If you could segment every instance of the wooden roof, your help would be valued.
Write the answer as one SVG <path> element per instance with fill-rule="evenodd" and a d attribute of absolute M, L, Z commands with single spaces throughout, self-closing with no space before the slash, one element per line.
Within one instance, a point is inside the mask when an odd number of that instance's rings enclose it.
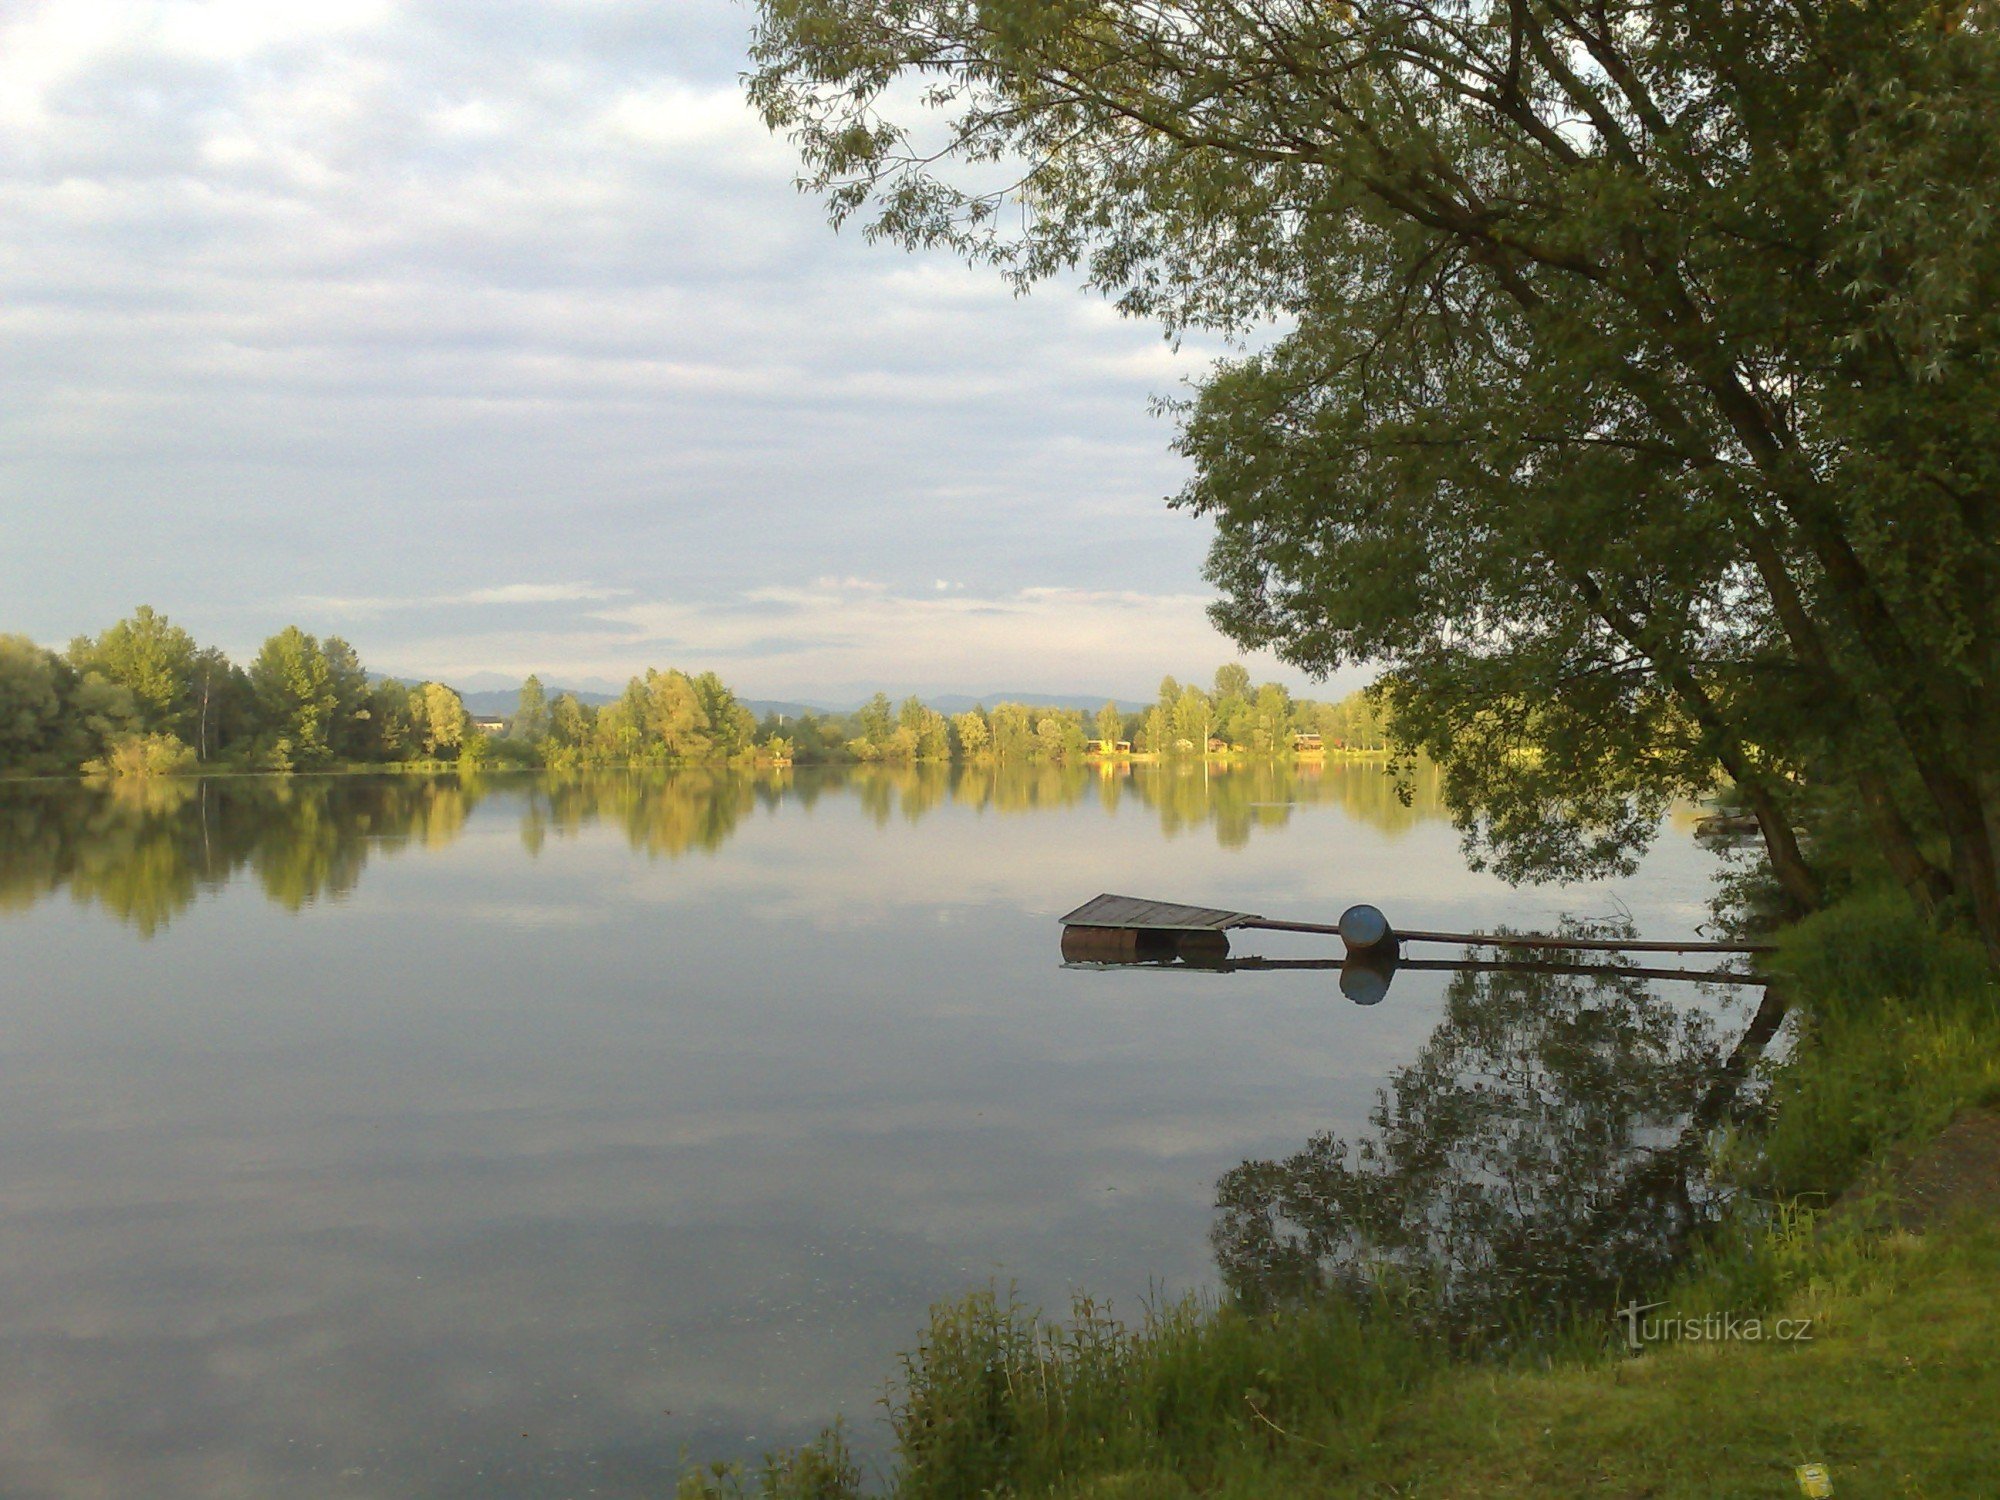
<path fill-rule="evenodd" d="M 1156 901 L 1109 893 L 1099 895 L 1061 918 L 1063 925 L 1160 930 L 1225 930 L 1258 919 L 1254 914 Z"/>

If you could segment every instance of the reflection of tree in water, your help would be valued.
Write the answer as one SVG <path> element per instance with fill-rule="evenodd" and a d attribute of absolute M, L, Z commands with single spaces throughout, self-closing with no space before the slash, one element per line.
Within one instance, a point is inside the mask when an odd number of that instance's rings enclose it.
<path fill-rule="evenodd" d="M 78 902 L 98 906 L 150 936 L 207 890 L 218 889 L 247 865 L 268 897 L 292 910 L 352 890 L 369 855 L 413 843 L 434 847 L 454 838 L 479 790 L 452 777 L 245 778 L 150 779 L 12 789 L 0 801 L 0 906 L 24 906 L 65 887 Z"/>
<path fill-rule="evenodd" d="M 1008 762 L 959 766 L 953 789 L 953 801 L 984 811 L 1019 813 L 1073 806 L 1092 793 L 1098 779 L 1092 767 L 1041 762 Z"/>
<path fill-rule="evenodd" d="M 477 777 L 293 778 L 264 783 L 262 815 L 254 818 L 251 864 L 268 898 L 290 910 L 353 891 L 370 856 L 411 848 L 440 849 L 455 841 L 485 789 Z"/>
<path fill-rule="evenodd" d="M 1114 814 L 1129 797 L 1156 816 L 1168 837 L 1210 827 L 1223 847 L 1243 847 L 1257 829 L 1283 828 L 1298 805 L 1334 805 L 1354 818 L 1393 833 L 1443 815 L 1434 767 L 1420 767 L 1412 777 L 1413 802 L 1405 806 L 1384 766 L 1372 763 L 1290 763 L 1265 761 L 1056 764 L 1047 762 L 976 763 L 955 767 L 950 782 L 950 799 L 962 805 L 1007 813 L 1039 811 L 1093 801 Z M 870 789 L 869 779 L 895 774 L 884 767 L 856 772 L 864 802 L 886 819 L 885 789 Z"/>
<path fill-rule="evenodd" d="M 1337 806 L 1350 817 L 1393 834 L 1404 831 L 1422 820 L 1443 817 L 1435 767 L 1420 767 L 1411 775 L 1411 803 L 1403 803 L 1385 766 L 1371 762 L 1300 763 L 1255 761 L 1218 763 L 1168 762 L 1141 768 L 1131 781 L 1131 792 L 1156 813 L 1167 836 L 1212 825 L 1223 847 L 1243 847 L 1257 830 L 1286 827 L 1296 806 Z"/>
<path fill-rule="evenodd" d="M 1735 1051 L 1726 1055 L 1710 1017 L 1677 1009 L 1641 980 L 1507 972 L 1455 974 L 1447 990 L 1445 1016 L 1414 1062 L 1392 1074 L 1372 1116 L 1377 1134 L 1355 1145 L 1324 1135 L 1283 1161 L 1247 1161 L 1219 1180 L 1213 1241 L 1225 1283 L 1247 1305 L 1266 1305 L 1323 1289 L 1359 1293 L 1386 1276 L 1408 1291 L 1416 1317 L 1466 1339 L 1562 1317 L 1569 1308 L 1602 1316 L 1626 1289 L 1653 1285 L 1716 1205 L 1701 1176 L 1708 1134 L 1739 1094 L 1745 1067 L 1775 1027 L 1780 1010 L 1768 999 Z"/>
<path fill-rule="evenodd" d="M 560 835 L 571 837 L 588 824 L 604 822 L 622 826 L 632 848 L 653 857 L 677 858 L 693 851 L 712 853 L 726 843 L 744 816 L 754 810 L 758 801 L 756 777 L 728 770 L 696 768 L 663 774 L 640 771 L 580 772 L 551 777 L 536 784 L 530 793 L 529 812 Z"/>
<path fill-rule="evenodd" d="M 126 779 L 108 783 L 23 783 L 0 787 L 0 909 L 25 908 L 63 888 L 149 934 L 248 866 L 269 898 L 293 910 L 353 890 L 370 858 L 407 848 L 441 849 L 457 838 L 472 810 L 499 785 L 520 797 L 522 846 L 531 854 L 598 821 L 621 826 L 633 848 L 668 859 L 721 848 L 751 811 L 787 803 L 807 812 L 824 796 L 853 797 L 877 823 L 918 822 L 948 803 L 1004 814 L 1039 812 L 1095 804 L 1117 814 L 1131 798 L 1170 834 L 1210 825 L 1223 845 L 1240 846 L 1258 827 L 1282 827 L 1298 803 L 1331 803 L 1386 827 L 1435 812 L 1434 806 L 1402 807 L 1378 766 L 1251 764 L 1141 766 L 1035 763 L 962 765 L 935 763 L 814 771 L 715 769 L 586 772 L 534 777 L 325 776 Z"/>

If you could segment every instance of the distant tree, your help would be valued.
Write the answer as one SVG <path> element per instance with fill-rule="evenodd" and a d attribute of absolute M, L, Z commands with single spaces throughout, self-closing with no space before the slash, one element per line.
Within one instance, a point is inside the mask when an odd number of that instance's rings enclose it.
<path fill-rule="evenodd" d="M 650 733 L 649 720 L 653 712 L 648 682 L 636 676 L 629 680 L 619 700 L 598 710 L 593 725 L 592 754 L 595 758 L 616 762 L 629 762 L 642 757 L 648 745 Z"/>
<path fill-rule="evenodd" d="M 1084 738 L 1080 717 L 1058 711 L 1052 711 L 1043 715 L 1037 723 L 1035 733 L 1036 751 L 1045 758 L 1057 762 L 1069 762 L 1081 757 Z"/>
<path fill-rule="evenodd" d="M 927 709 L 919 734 L 919 757 L 928 760 L 940 760 L 949 759 L 952 748 L 952 729 L 950 719 L 935 710 Z"/>
<path fill-rule="evenodd" d="M 1191 685 L 1183 689 L 1172 709 L 1172 727 L 1176 741 L 1187 741 L 1196 752 L 1204 751 L 1213 721 L 1213 707 L 1206 695 Z"/>
<path fill-rule="evenodd" d="M 952 722 L 962 752 L 969 757 L 976 757 L 985 752 L 992 740 L 985 715 L 980 709 L 976 708 L 955 716 Z"/>
<path fill-rule="evenodd" d="M 756 738 L 755 717 L 713 671 L 705 671 L 692 680 L 694 688 L 708 722 L 709 754 L 719 758 L 733 758 L 753 750 Z"/>
<path fill-rule="evenodd" d="M 418 715 L 413 709 L 413 688 L 390 677 L 374 685 L 370 690 L 366 710 L 369 728 L 370 758 L 391 761 L 413 758 L 420 747 L 421 737 L 418 727 Z"/>
<path fill-rule="evenodd" d="M 573 692 L 564 692 L 557 697 L 550 711 L 549 738 L 560 747 L 575 748 L 585 745 L 591 737 L 592 726 L 589 710 Z"/>
<path fill-rule="evenodd" d="M 355 649 L 341 637 L 328 637 L 321 648 L 326 662 L 328 689 L 332 702 L 328 727 L 330 747 L 335 755 L 358 756 L 364 753 L 368 732 L 366 714 L 369 692 L 367 673 Z"/>
<path fill-rule="evenodd" d="M 1235 746 L 1250 748 L 1256 741 L 1256 718 L 1253 704 L 1241 696 L 1232 696 L 1215 703 L 1211 734 Z"/>
<path fill-rule="evenodd" d="M 1115 743 L 1122 738 L 1123 717 L 1115 702 L 1107 702 L 1099 711 L 1096 717 L 1095 728 L 1097 738 L 1104 742 L 1106 749 L 1115 748 Z"/>
<path fill-rule="evenodd" d="M 885 693 L 877 692 L 861 709 L 858 715 L 862 736 L 878 746 L 885 742 L 894 725 L 894 717 L 890 701 Z"/>
<path fill-rule="evenodd" d="M 127 618 L 106 629 L 94 640 L 80 639 L 71 646 L 71 663 L 82 673 L 94 671 L 131 693 L 145 731 L 181 734 L 189 730 L 193 709 L 193 683 L 198 647 L 190 634 L 147 605 L 141 605 Z"/>
<path fill-rule="evenodd" d="M 1252 695 L 1252 681 L 1248 668 L 1241 663 L 1230 663 L 1217 668 L 1214 678 L 1214 696 L 1218 706 L 1228 699 L 1232 698 L 1248 700 Z"/>
<path fill-rule="evenodd" d="M 508 728 L 510 738 L 533 743 L 547 737 L 549 730 L 549 711 L 544 688 L 538 676 L 529 674 L 519 692 L 516 709 Z"/>
<path fill-rule="evenodd" d="M 211 647 L 198 651 L 190 667 L 188 727 L 197 759 L 204 761 L 221 749 L 254 732 L 254 698 L 247 675 L 233 664 L 220 649 Z"/>
<path fill-rule="evenodd" d="M 709 755 L 715 744 L 710 720 L 695 682 L 678 670 L 661 673 L 649 670 L 645 679 L 646 697 L 645 721 L 648 737 L 669 757 L 677 759 L 699 759 Z"/>
<path fill-rule="evenodd" d="M 1250 707 L 1250 747 L 1259 753 L 1268 754 L 1286 748 L 1292 719 L 1292 706 L 1288 692 L 1279 684 L 1266 684 L 1257 690 L 1254 702 Z"/>
<path fill-rule="evenodd" d="M 913 696 L 905 701 L 898 712 L 898 732 L 908 731 L 914 743 L 912 758 L 926 760 L 948 758 L 951 745 L 951 725 L 949 720 Z"/>
<path fill-rule="evenodd" d="M 412 720 L 418 729 L 423 747 L 432 757 L 441 757 L 446 751 L 463 751 L 470 735 L 476 733 L 460 695 L 446 684 L 426 682 L 413 692 L 412 699 Z"/>
<path fill-rule="evenodd" d="M 991 711 L 989 719 L 993 749 L 997 758 L 1004 761 L 1027 758 L 1032 748 L 1034 739 L 1034 724 L 1028 709 L 1020 704 L 1000 703 Z"/>
<path fill-rule="evenodd" d="M 78 679 L 75 670 L 24 636 L 0 634 L 0 771 L 31 769 L 54 751 L 63 729 L 66 689 Z"/>
<path fill-rule="evenodd" d="M 321 764 L 332 757 L 332 724 L 341 699 L 325 651 L 317 639 L 293 624 L 266 640 L 248 672 L 267 739 L 267 759 L 281 767 Z"/>

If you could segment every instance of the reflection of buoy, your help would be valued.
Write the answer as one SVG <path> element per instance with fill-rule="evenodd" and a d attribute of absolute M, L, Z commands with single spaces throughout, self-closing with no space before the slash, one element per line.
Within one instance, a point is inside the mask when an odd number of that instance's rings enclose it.
<path fill-rule="evenodd" d="M 1387 951 L 1393 954 L 1397 945 L 1395 935 L 1383 913 L 1372 905 L 1356 904 L 1342 913 L 1338 922 L 1338 932 L 1349 954 L 1369 954 Z"/>
<path fill-rule="evenodd" d="M 1394 954 L 1351 954 L 1341 967 L 1339 986 L 1344 996 L 1357 1005 L 1368 1006 L 1380 1003 L 1386 996 L 1395 971 Z"/>

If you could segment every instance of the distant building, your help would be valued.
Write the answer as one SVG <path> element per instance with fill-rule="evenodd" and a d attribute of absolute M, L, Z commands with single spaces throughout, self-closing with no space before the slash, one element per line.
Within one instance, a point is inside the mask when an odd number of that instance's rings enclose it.
<path fill-rule="evenodd" d="M 1132 750 L 1132 742 L 1128 740 L 1107 741 L 1100 739 L 1090 739 L 1085 742 L 1085 755 L 1130 754 Z"/>
<path fill-rule="evenodd" d="M 488 735 L 500 735 L 507 729 L 508 721 L 505 717 L 487 716 L 472 716 L 472 723 L 481 732 Z"/>
<path fill-rule="evenodd" d="M 1317 733 L 1298 733 L 1293 736 L 1293 748 L 1296 753 L 1321 753 L 1324 749 L 1323 737 Z"/>
<path fill-rule="evenodd" d="M 1207 742 L 1208 752 L 1212 754 L 1226 753 L 1232 748 L 1229 742 L 1220 737 L 1211 736 Z"/>

